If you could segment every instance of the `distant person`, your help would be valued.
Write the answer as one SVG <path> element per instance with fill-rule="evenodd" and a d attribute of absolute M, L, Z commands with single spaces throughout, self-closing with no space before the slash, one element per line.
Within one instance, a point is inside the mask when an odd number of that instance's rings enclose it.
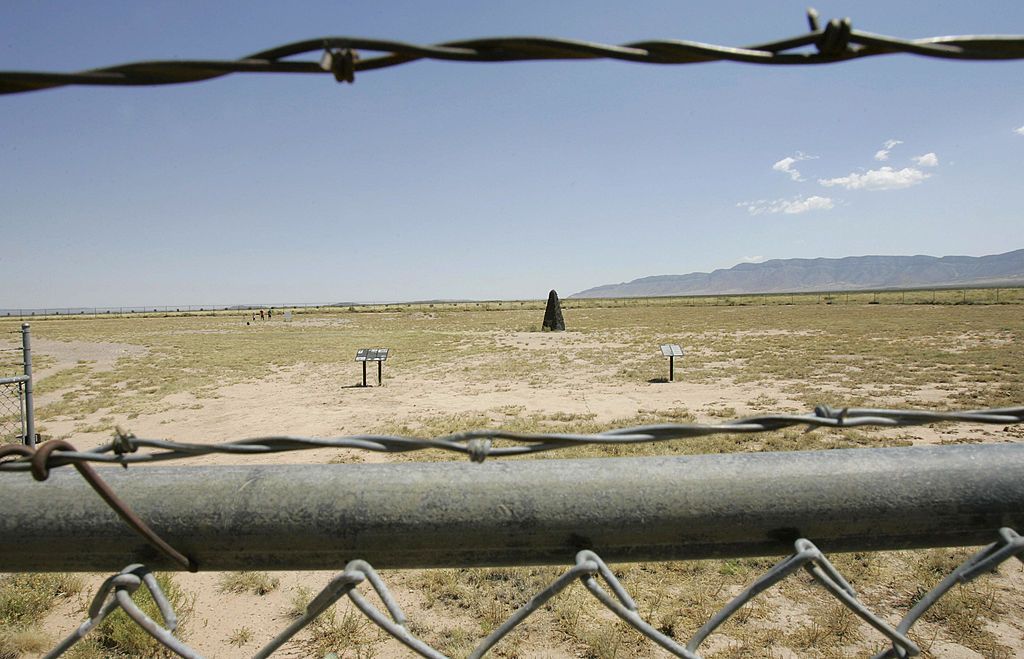
<path fill-rule="evenodd" d="M 262 308 L 259 312 L 260 320 L 265 320 L 264 310 L 263 312 Z"/>
<path fill-rule="evenodd" d="M 269 320 L 272 316 L 272 309 L 267 311 L 267 319 Z"/>

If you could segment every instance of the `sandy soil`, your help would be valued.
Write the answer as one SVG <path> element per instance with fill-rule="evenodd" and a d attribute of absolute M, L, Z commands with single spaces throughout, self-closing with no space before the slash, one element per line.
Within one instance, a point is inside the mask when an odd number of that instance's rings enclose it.
<path fill-rule="evenodd" d="M 523 413 L 568 413 L 593 414 L 598 422 L 610 424 L 644 410 L 687 408 L 701 421 L 722 422 L 713 412 L 729 406 L 740 416 L 765 412 L 751 404 L 759 398 L 775 400 L 772 411 L 803 412 L 806 406 L 786 396 L 786 384 L 736 384 L 726 377 L 712 384 L 687 383 L 684 365 L 675 383 L 647 382 L 601 383 L 569 368 L 558 370 L 544 386 L 510 382 L 468 382 L 455 371 L 430 379 L 408 377 L 397 364 L 389 363 L 384 370 L 384 387 L 354 387 L 360 378 L 357 364 L 334 368 L 298 365 L 274 371 L 259 381 L 223 386 L 214 398 L 199 400 L 183 394 L 165 400 L 167 411 L 116 421 L 140 437 L 169 438 L 193 442 L 217 442 L 267 434 L 334 436 L 365 431 L 367 420 L 385 414 L 393 420 L 415 419 L 430 415 L 469 412 L 489 413 L 502 407 L 519 406 Z M 282 572 L 279 587 L 265 596 L 224 594 L 219 590 L 220 573 L 181 575 L 177 581 L 195 598 L 186 642 L 208 657 L 247 657 L 287 624 L 284 612 L 300 585 L 316 591 L 333 575 L 325 572 Z M 40 376 L 88 359 L 94 369 L 110 368 L 119 357 L 142 354 L 146 348 L 124 344 L 40 341 L 34 345 L 36 353 L 54 359 Z M 935 426 L 900 430 L 899 434 L 921 444 L 981 436 L 986 441 L 1020 440 L 996 427 Z M 84 616 L 74 603 L 53 610 L 45 627 L 56 638 L 80 624 Z M 518 333 L 500 339 L 512 347 L 543 350 L 566 339 L 554 334 Z M 328 461 L 336 452 L 318 451 L 253 457 L 246 463 L 307 463 Z M 434 615 L 423 606 L 422 595 L 398 581 L 394 593 L 411 618 Z M 1024 657 L 1024 625 L 1018 619 L 1000 630 L 1003 642 L 1014 644 Z M 57 437 L 71 432 L 82 420 L 46 419 L 47 433 Z M 106 433 L 75 433 L 75 443 L 81 448 L 107 441 Z M 942 402 L 946 392 L 929 384 L 915 393 L 919 399 Z M 961 647 L 934 647 L 934 656 L 979 657 Z M 408 656 L 402 646 L 392 642 L 376 646 L 377 656 Z M 527 647 L 527 654 L 534 656 L 574 656 L 556 648 Z M 251 630 L 253 639 L 237 648 L 227 640 L 242 627 Z M 207 456 L 191 460 L 190 464 L 235 463 L 237 458 Z M 1002 587 L 1022 588 L 1022 571 L 1012 569 Z M 292 643 L 275 656 L 304 657 L 304 651 Z M 363 455 L 367 461 L 388 459 L 381 454 Z M 90 577 L 90 588 L 95 588 L 102 576 Z M 102 412 L 83 422 L 94 423 Z M 824 390 L 823 401 L 834 397 Z"/>

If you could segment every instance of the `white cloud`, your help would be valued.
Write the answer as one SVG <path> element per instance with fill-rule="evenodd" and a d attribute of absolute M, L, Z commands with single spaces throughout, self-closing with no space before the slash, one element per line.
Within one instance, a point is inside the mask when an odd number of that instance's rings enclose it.
<path fill-rule="evenodd" d="M 793 181 L 801 181 L 805 180 L 799 172 L 791 167 L 798 161 L 791 157 L 787 157 L 773 164 L 772 169 L 778 171 L 788 174 Z"/>
<path fill-rule="evenodd" d="M 751 215 L 774 214 L 782 213 L 787 214 L 798 214 L 814 210 L 831 210 L 834 206 L 832 198 L 817 196 L 802 197 L 798 196 L 790 199 L 762 200 L 751 202 L 741 202 L 736 206 L 746 208 Z"/>
<path fill-rule="evenodd" d="M 939 163 L 937 155 L 933 152 L 929 152 L 929 153 L 912 158 L 919 166 L 926 167 L 936 167 Z"/>
<path fill-rule="evenodd" d="M 889 154 L 894 147 L 904 142 L 901 140 L 890 139 L 885 142 L 882 149 L 877 151 L 874 156 L 875 160 L 880 161 L 887 161 L 889 158 Z"/>
<path fill-rule="evenodd" d="M 766 260 L 763 255 L 758 255 L 754 256 L 745 256 L 741 257 L 740 262 L 743 263 L 760 263 Z"/>
<path fill-rule="evenodd" d="M 875 170 L 869 170 L 863 173 L 852 173 L 847 176 L 828 179 L 819 179 L 818 182 L 825 187 L 839 186 L 851 190 L 887 190 L 907 188 L 921 183 L 932 175 L 910 167 L 899 170 L 886 166 Z"/>
<path fill-rule="evenodd" d="M 811 156 L 798 151 L 795 156 L 783 158 L 772 165 L 773 170 L 785 173 L 790 176 L 791 180 L 798 182 L 806 180 L 799 171 L 792 167 L 794 164 L 804 160 L 815 159 L 817 156 Z"/>
<path fill-rule="evenodd" d="M 1024 125 L 1021 126 L 1021 127 L 1014 129 L 1014 132 L 1020 135 L 1024 136 Z"/>

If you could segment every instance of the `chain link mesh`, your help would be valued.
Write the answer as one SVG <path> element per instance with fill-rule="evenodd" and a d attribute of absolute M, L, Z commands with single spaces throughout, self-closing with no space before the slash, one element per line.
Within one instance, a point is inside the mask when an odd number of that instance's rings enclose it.
<path fill-rule="evenodd" d="M 13 443 L 21 440 L 24 434 L 23 410 L 24 406 L 22 385 L 19 381 L 15 383 L 0 383 L 0 444 Z"/>
<path fill-rule="evenodd" d="M 16 376 L 20 374 L 23 368 L 22 357 L 22 348 L 0 344 L 0 444 L 10 443 L 20 441 L 24 435 L 24 391 L 22 382 L 10 382 L 8 376 Z M 21 335 L 19 331 L 11 334 Z"/>
<path fill-rule="evenodd" d="M 598 554 L 587 549 L 576 554 L 574 565 L 542 591 L 533 596 L 477 645 L 468 656 L 472 659 L 482 657 L 525 620 L 575 581 L 579 581 L 605 608 L 672 655 L 692 659 L 700 659 L 699 647 L 715 630 L 762 593 L 803 568 L 819 586 L 887 639 L 890 646 L 872 659 L 898 658 L 921 655 L 921 647 L 908 635 L 915 622 L 957 584 L 963 584 L 998 568 L 1003 562 L 1016 558 L 1024 563 L 1024 539 L 1010 528 L 998 529 L 997 539 L 968 559 L 920 599 L 895 627 L 860 601 L 854 588 L 808 538 L 795 541 L 794 553 L 777 564 L 729 602 L 685 642 L 665 634 L 645 620 L 631 596 Z M 365 617 L 419 656 L 441 659 L 446 655 L 411 633 L 406 616 L 378 573 L 365 561 L 353 560 L 314 597 L 302 614 L 253 656 L 258 659 L 268 657 L 345 596 Z M 177 655 L 190 658 L 202 656 L 174 635 L 178 619 L 151 572 L 143 565 L 133 564 L 105 581 L 91 603 L 86 620 L 46 656 L 57 657 L 89 633 L 117 608 L 121 608 L 144 630 Z M 130 597 L 143 584 L 151 592 L 164 620 L 162 624 L 146 616 Z M 359 588 L 367 584 L 384 605 L 384 612 L 369 602 Z"/>

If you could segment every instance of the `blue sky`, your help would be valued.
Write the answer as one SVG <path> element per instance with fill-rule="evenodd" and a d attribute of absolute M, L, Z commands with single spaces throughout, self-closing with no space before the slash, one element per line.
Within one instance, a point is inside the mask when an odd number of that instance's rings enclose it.
<path fill-rule="evenodd" d="M 663 67 L 607 61 L 498 64 L 423 62 L 358 75 L 354 85 L 337 84 L 328 76 L 238 75 L 198 84 L 149 88 L 69 88 L 0 97 L 0 270 L 0 307 L 94 306 L 407 300 L 434 298 L 538 298 L 651 275 L 713 270 L 746 260 L 872 254 L 992 254 L 1020 248 L 1024 141 L 1024 62 L 970 63 L 892 56 L 819 67 L 770 67 L 725 63 Z M 0 70 L 70 71 L 146 59 L 235 57 L 295 40 L 333 34 L 428 43 L 491 36 L 557 36 L 613 43 L 668 38 L 742 46 L 804 33 L 806 4 L 793 2 L 382 2 L 277 3 L 207 2 L 4 3 L 0 10 Z M 850 16 L 857 29 L 909 38 L 954 34 L 1024 34 L 1024 3 L 819 2 L 822 19 Z"/>

